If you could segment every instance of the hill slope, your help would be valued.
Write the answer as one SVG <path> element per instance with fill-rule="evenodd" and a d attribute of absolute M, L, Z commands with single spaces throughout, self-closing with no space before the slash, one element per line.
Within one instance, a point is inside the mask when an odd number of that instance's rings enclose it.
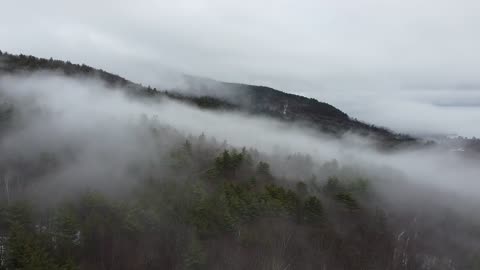
<path fill-rule="evenodd" d="M 269 87 L 220 82 L 191 76 L 185 76 L 185 89 L 165 89 L 159 90 L 133 82 L 114 74 L 82 64 L 80 65 L 58 60 L 38 58 L 31 56 L 9 54 L 0 52 L 1 56 L 0 74 L 8 74 L 39 71 L 53 71 L 60 72 L 68 76 L 79 76 L 96 77 L 113 87 L 119 87 L 131 90 L 131 94 L 142 96 L 165 96 L 202 107 L 206 109 L 238 110 L 256 115 L 268 116 L 285 121 L 294 121 L 299 122 L 335 136 L 340 136 L 348 132 L 364 136 L 372 137 L 380 141 L 383 149 L 417 142 L 414 138 L 407 135 L 397 134 L 383 128 L 367 124 L 351 118 L 345 113 L 331 105 L 314 99 L 287 93 Z"/>

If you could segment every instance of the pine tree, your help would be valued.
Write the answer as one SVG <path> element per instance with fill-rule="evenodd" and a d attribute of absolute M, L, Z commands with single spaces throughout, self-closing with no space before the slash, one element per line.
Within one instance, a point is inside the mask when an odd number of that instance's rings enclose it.
<path fill-rule="evenodd" d="M 195 236 L 193 236 L 190 241 L 185 254 L 184 257 L 184 261 L 185 269 L 188 270 L 199 270 L 206 269 L 206 254 L 199 239 Z"/>
<path fill-rule="evenodd" d="M 323 208 L 321 202 L 317 197 L 313 196 L 307 198 L 304 204 L 304 221 L 310 224 L 317 224 L 323 222 L 324 216 Z"/>

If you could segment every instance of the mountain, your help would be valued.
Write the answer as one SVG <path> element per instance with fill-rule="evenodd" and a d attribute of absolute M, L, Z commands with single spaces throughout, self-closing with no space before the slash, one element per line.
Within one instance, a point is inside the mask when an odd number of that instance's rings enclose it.
<path fill-rule="evenodd" d="M 92 67 L 54 60 L 2 53 L 0 60 L 0 247 L 0 269 L 90 270 L 125 269 L 332 269 L 336 270 L 457 269 L 480 269 L 480 223 L 478 212 L 478 161 L 458 155 L 465 140 L 458 138 L 450 144 L 457 152 L 433 148 L 383 152 L 350 146 L 350 141 L 315 138 L 306 130 L 287 131 L 303 124 L 336 136 L 351 133 L 377 138 L 380 145 L 389 149 L 418 142 L 412 138 L 357 121 L 329 104 L 265 87 L 221 82 L 186 75 L 178 88 L 157 90 Z M 138 117 L 139 113 L 147 112 L 153 107 L 148 105 L 167 98 L 202 108 L 197 110 L 164 101 L 154 108 L 156 117 Z M 53 76 L 16 76 L 10 80 L 9 74 L 27 74 L 48 71 L 75 77 L 80 80 L 46 79 Z M 237 112 L 255 118 L 273 118 L 293 125 L 270 125 L 270 121 L 255 121 L 225 111 Z M 129 95 L 110 95 L 104 86 Z M 148 102 L 130 102 L 135 99 Z"/>
<path fill-rule="evenodd" d="M 334 136 L 340 136 L 346 133 L 351 133 L 372 138 L 379 142 L 379 146 L 384 149 L 418 143 L 416 139 L 408 135 L 395 133 L 387 129 L 362 122 L 352 118 L 334 106 L 318 100 L 284 92 L 268 87 L 234 83 L 228 83 L 187 75 L 183 76 L 184 81 L 183 88 L 159 89 L 144 86 L 133 82 L 114 74 L 82 64 L 73 64 L 67 61 L 39 58 L 32 56 L 7 54 L 0 51 L 1 55 L 0 75 L 5 74 L 21 73 L 39 71 L 51 71 L 60 72 L 68 76 L 84 76 L 98 78 L 113 87 L 119 87 L 129 90 L 129 94 L 146 97 L 156 96 L 161 97 L 167 97 L 211 110 L 237 110 L 254 115 L 267 116 L 283 121 L 300 123 Z"/>
<path fill-rule="evenodd" d="M 186 82 L 184 86 L 188 93 L 208 93 L 212 96 L 217 96 L 225 98 L 229 101 L 241 107 L 242 109 L 254 114 L 267 115 L 285 121 L 303 123 L 308 126 L 313 126 L 323 132 L 337 136 L 340 136 L 348 132 L 364 136 L 372 137 L 382 142 L 384 146 L 394 146 L 403 145 L 416 142 L 416 139 L 408 135 L 395 133 L 385 128 L 365 123 L 350 117 L 345 113 L 339 109 L 327 103 L 319 101 L 315 99 L 283 92 L 269 87 L 232 83 L 220 82 L 208 79 L 189 76 L 185 76 Z M 184 93 L 185 89 L 173 89 L 175 91 Z M 218 94 L 228 90 L 231 94 Z"/>

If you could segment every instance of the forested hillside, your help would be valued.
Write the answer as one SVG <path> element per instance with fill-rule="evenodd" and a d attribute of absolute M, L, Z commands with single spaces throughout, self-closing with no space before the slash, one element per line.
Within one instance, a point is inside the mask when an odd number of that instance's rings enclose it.
<path fill-rule="evenodd" d="M 235 149 L 202 135 L 182 139 L 182 135 L 171 129 L 146 123 L 144 127 L 161 141 L 171 136 L 179 141 L 167 152 L 167 157 L 161 164 L 131 164 L 127 174 L 137 182 L 120 195 L 86 189 L 53 204 L 30 201 L 26 195 L 35 178 L 55 170 L 64 162 L 58 156 L 46 153 L 34 161 L 10 160 L 10 164 L 2 164 L 3 176 L 1 220 L 2 250 L 0 261 L 3 269 L 306 269 L 478 269 L 478 258 L 474 251 L 457 242 L 460 236 L 480 237 L 478 228 L 447 208 L 437 208 L 433 205 L 423 205 L 416 210 L 410 209 L 397 210 L 374 187 L 380 179 L 368 179 L 351 173 L 352 168 L 341 167 L 333 160 L 318 167 L 313 165 L 309 156 L 296 154 L 285 157 L 277 166 L 288 168 L 290 174 L 298 172 L 295 179 L 272 175 L 270 166 L 255 149 Z"/>
<path fill-rule="evenodd" d="M 66 62 L 2 54 L 0 77 L 0 269 L 79 269 L 86 270 L 147 269 L 257 269 L 288 270 L 292 269 L 375 270 L 425 270 L 480 269 L 480 220 L 477 191 L 478 161 L 441 149 L 420 147 L 416 149 L 400 147 L 411 143 L 414 139 L 355 121 L 339 110 L 327 104 L 264 87 L 233 84 L 228 89 L 241 93 L 242 99 L 189 95 L 184 92 L 144 87 L 103 71 Z M 379 151 L 369 140 L 388 147 L 397 146 L 399 151 Z M 225 84 L 216 82 L 205 87 L 215 87 Z"/>
<path fill-rule="evenodd" d="M 329 104 L 313 99 L 286 93 L 267 87 L 221 82 L 185 75 L 182 85 L 188 89 L 160 89 L 143 86 L 102 70 L 95 69 L 84 64 L 80 65 L 58 60 L 38 58 L 31 56 L 3 53 L 0 68 L 0 73 L 21 73 L 39 71 L 55 71 L 71 76 L 82 76 L 99 78 L 110 86 L 128 89 L 134 94 L 160 97 L 165 96 L 193 104 L 206 109 L 238 110 L 258 116 L 267 116 L 289 122 L 302 123 L 307 126 L 311 126 L 323 132 L 336 136 L 340 136 L 346 133 L 352 133 L 373 138 L 381 142 L 380 147 L 386 149 L 413 144 L 417 142 L 413 137 L 402 134 L 397 134 L 386 129 L 365 123 L 351 118 L 345 113 Z"/>

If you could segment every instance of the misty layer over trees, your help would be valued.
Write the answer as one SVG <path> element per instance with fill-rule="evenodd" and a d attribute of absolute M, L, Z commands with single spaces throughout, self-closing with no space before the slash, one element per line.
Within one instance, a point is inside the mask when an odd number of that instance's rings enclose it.
<path fill-rule="evenodd" d="M 379 269 L 480 269 L 479 158 L 462 143 L 463 151 L 453 151 L 440 145 L 412 144 L 413 138 L 349 120 L 333 107 L 329 111 L 353 128 L 360 127 L 361 131 L 327 132 L 315 125 L 306 125 L 302 118 L 286 119 L 276 117 L 277 107 L 288 116 L 289 110 L 284 103 L 271 105 L 276 110 L 244 110 L 244 101 L 252 108 L 266 108 L 252 103 L 251 96 L 219 96 L 210 92 L 194 96 L 189 92 L 162 92 L 141 86 L 107 73 L 70 71 L 40 68 L 12 68 L 11 60 L 0 62 L 0 226 L 0 269 Z M 314 112 L 315 116 L 335 123 L 335 118 Z M 395 145 L 393 150 L 379 149 L 378 139 L 381 145 Z M 64 65 L 59 62 L 46 60 L 45 65 Z M 272 91 L 260 87 L 254 91 Z M 369 129 L 373 136 L 364 136 Z"/>
<path fill-rule="evenodd" d="M 0 68 L 1 73 L 21 73 L 37 71 L 51 71 L 74 77 L 94 77 L 100 79 L 109 86 L 118 87 L 129 90 L 129 94 L 137 96 L 158 97 L 167 97 L 194 105 L 206 109 L 219 109 L 233 111 L 240 111 L 250 114 L 266 116 L 287 122 L 301 123 L 331 135 L 339 136 L 346 133 L 354 133 L 362 136 L 373 137 L 382 148 L 389 148 L 407 144 L 415 143 L 415 139 L 407 135 L 397 134 L 383 128 L 367 124 L 351 118 L 345 113 L 329 104 L 312 99 L 282 92 L 268 87 L 220 82 L 208 79 L 185 75 L 172 78 L 166 89 L 160 90 L 134 83 L 116 75 L 84 65 L 78 65 L 57 60 L 37 58 L 32 56 L 19 55 L 19 56 L 3 53 Z"/>

